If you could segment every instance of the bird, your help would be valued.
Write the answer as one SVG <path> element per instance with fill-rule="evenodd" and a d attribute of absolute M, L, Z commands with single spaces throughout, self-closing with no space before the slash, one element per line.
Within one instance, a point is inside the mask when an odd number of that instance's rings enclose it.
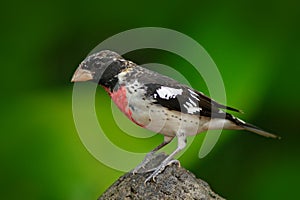
<path fill-rule="evenodd" d="M 279 138 L 278 136 L 263 130 L 232 115 L 227 111 L 241 112 L 240 110 L 221 104 L 202 93 L 169 77 L 147 69 L 129 60 L 124 59 L 121 55 L 113 51 L 107 50 L 102 50 L 88 56 L 80 63 L 73 76 L 70 82 L 81 82 L 90 81 L 102 86 L 120 110 L 133 122 L 139 126 L 158 133 L 162 134 L 164 138 L 163 142 L 146 155 L 144 159 L 132 172 L 136 173 L 148 163 L 156 152 L 171 142 L 177 136 L 177 148 L 160 163 L 157 167 L 153 169 L 152 174 L 146 178 L 145 183 L 156 178 L 167 166 L 175 162 L 179 164 L 173 157 L 186 147 L 187 137 L 201 133 L 208 130 L 224 129 L 233 130 L 246 130 L 270 138 Z"/>

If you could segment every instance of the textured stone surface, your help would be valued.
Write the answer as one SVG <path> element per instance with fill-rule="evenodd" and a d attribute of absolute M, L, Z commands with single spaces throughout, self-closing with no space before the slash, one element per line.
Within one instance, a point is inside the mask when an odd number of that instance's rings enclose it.
<path fill-rule="evenodd" d="M 175 164 L 171 164 L 173 165 L 166 167 L 163 173 L 159 174 L 156 178 L 156 182 L 152 181 L 148 182 L 145 186 L 144 182 L 147 177 L 152 173 L 150 172 L 143 172 L 136 174 L 128 173 L 121 177 L 103 193 L 99 200 L 105 200 L 122 199 L 126 200 L 137 199 L 153 200 L 160 199 L 169 199 L 202 200 L 209 200 L 213 199 L 222 200 L 223 198 L 213 192 L 207 183 L 200 179 L 198 179 L 190 172 L 185 169 L 180 167 Z M 154 157 L 151 163 L 155 165 L 163 159 L 165 155 L 161 154 Z"/>

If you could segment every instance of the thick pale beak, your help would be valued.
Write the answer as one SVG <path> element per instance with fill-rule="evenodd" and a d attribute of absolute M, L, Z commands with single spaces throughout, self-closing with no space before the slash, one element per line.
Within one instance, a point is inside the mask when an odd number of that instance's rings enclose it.
<path fill-rule="evenodd" d="M 71 82 L 81 82 L 88 81 L 93 79 L 92 73 L 88 70 L 85 70 L 80 67 L 78 67 L 73 76 Z"/>

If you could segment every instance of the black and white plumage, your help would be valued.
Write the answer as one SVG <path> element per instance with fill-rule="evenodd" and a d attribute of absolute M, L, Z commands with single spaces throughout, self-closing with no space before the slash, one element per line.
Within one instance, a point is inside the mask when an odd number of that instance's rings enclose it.
<path fill-rule="evenodd" d="M 146 181 L 153 179 L 170 163 L 175 155 L 186 146 L 186 137 L 190 135 L 195 135 L 209 129 L 220 129 L 247 130 L 267 137 L 276 138 L 277 136 L 262 130 L 252 125 L 241 120 L 226 112 L 228 110 L 239 112 L 239 110 L 220 104 L 201 93 L 186 85 L 180 83 L 173 79 L 142 67 L 130 61 L 126 60 L 116 53 L 108 50 L 104 50 L 87 57 L 80 65 L 72 78 L 72 82 L 85 81 L 92 81 L 103 86 L 108 93 L 119 108 L 125 115 L 135 123 L 142 127 L 159 133 L 164 135 L 164 141 L 146 156 L 144 160 L 134 171 L 135 173 L 146 164 L 153 153 L 160 149 L 171 141 L 174 137 L 178 137 L 178 147 L 170 156 L 166 158 L 154 172 Z"/>

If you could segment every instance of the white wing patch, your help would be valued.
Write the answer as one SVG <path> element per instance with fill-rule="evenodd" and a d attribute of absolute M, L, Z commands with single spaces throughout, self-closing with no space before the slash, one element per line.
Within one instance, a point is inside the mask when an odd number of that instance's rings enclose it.
<path fill-rule="evenodd" d="M 196 107 L 197 105 L 194 101 L 193 102 L 191 98 L 189 98 L 189 100 L 192 104 L 192 105 Z"/>
<path fill-rule="evenodd" d="M 195 107 L 191 106 L 191 105 L 188 101 L 187 103 L 183 105 L 186 109 L 188 113 L 193 114 L 201 111 L 202 109 L 198 107 Z"/>
<path fill-rule="evenodd" d="M 171 88 L 169 87 L 161 86 L 160 88 L 156 90 L 156 91 L 160 98 L 165 99 L 175 98 L 177 95 L 181 95 L 183 91 L 182 89 Z"/>
<path fill-rule="evenodd" d="M 190 89 L 187 90 L 190 92 L 191 97 L 192 97 L 198 101 L 200 101 L 199 97 L 198 99 L 198 94 Z"/>
<path fill-rule="evenodd" d="M 199 107 L 198 104 L 200 100 L 199 101 L 198 95 L 197 93 L 190 89 L 188 89 L 190 97 L 189 96 L 188 101 L 183 104 L 184 107 L 189 114 L 199 113 L 199 112 L 203 109 Z"/>

